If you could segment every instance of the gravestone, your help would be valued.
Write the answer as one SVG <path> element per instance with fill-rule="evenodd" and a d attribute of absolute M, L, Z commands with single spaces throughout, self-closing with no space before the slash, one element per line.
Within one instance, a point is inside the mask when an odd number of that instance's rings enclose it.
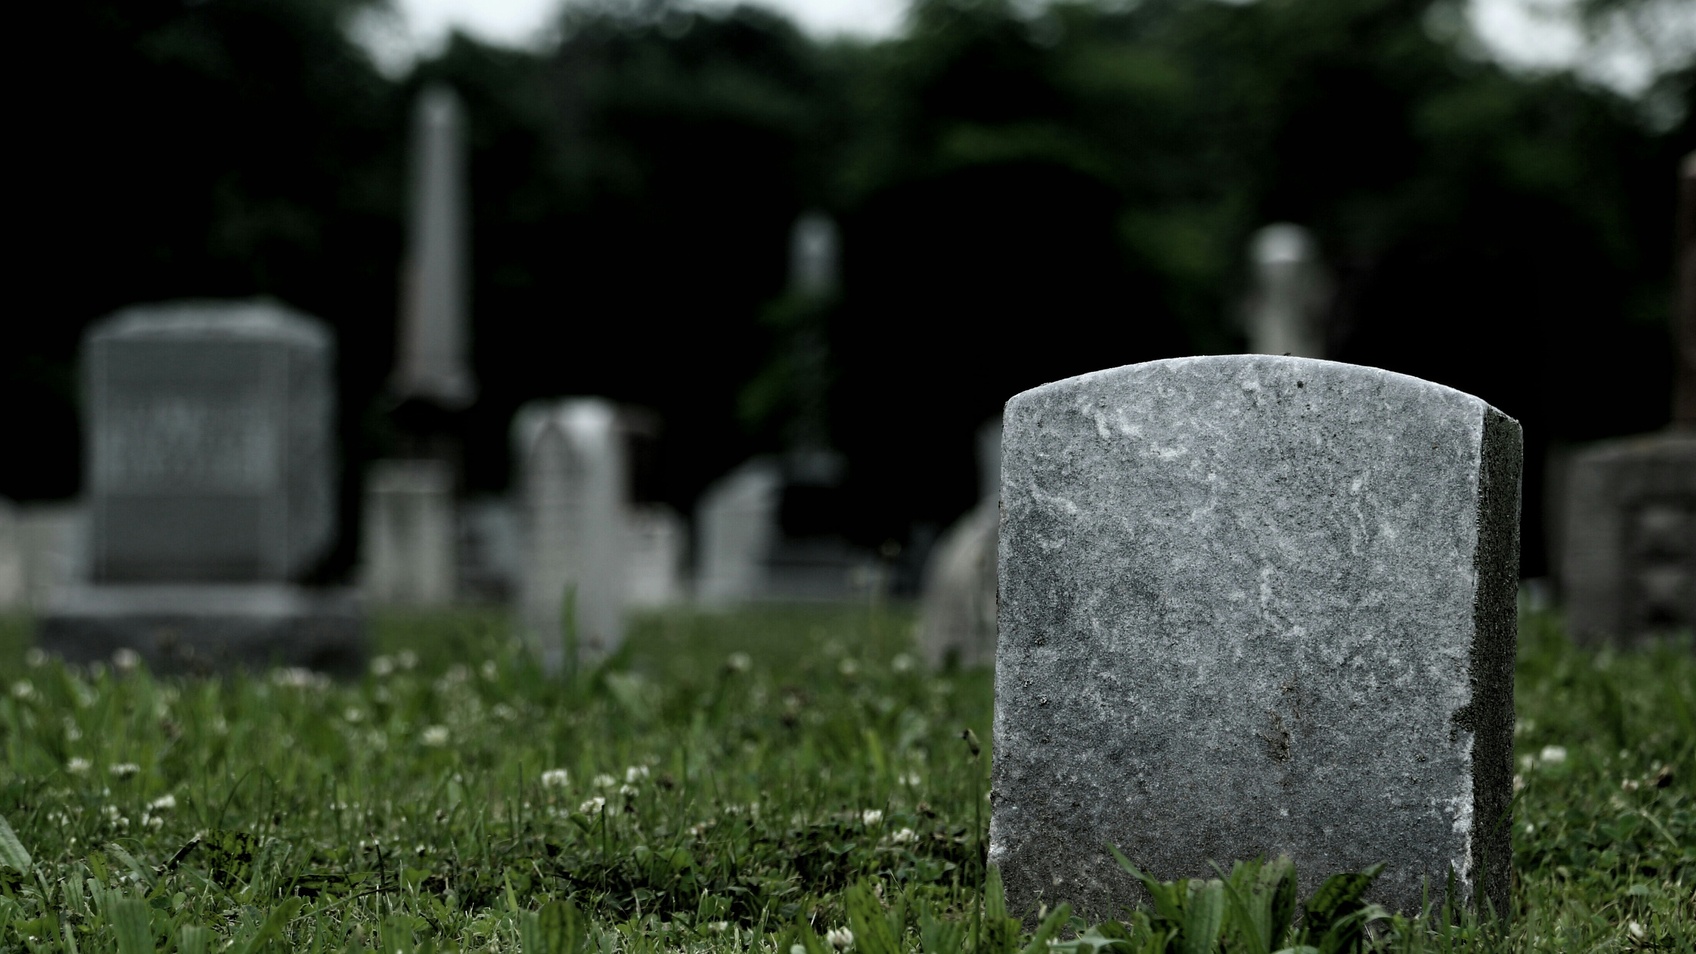
<path fill-rule="evenodd" d="M 783 480 L 781 469 L 775 460 L 763 457 L 750 460 L 707 488 L 696 506 L 698 545 L 696 596 L 703 604 L 714 605 L 736 604 L 760 598 L 767 590 L 767 558 L 780 533 L 777 522 Z"/>
<path fill-rule="evenodd" d="M 922 656 L 934 667 L 952 662 L 965 667 L 993 664 L 997 638 L 996 606 L 1000 468 L 1001 424 L 999 418 L 982 426 L 977 435 L 978 466 L 980 481 L 979 503 L 945 532 L 932 551 L 926 571 L 925 589 L 921 604 L 919 643 Z"/>
<path fill-rule="evenodd" d="M 475 384 L 468 360 L 469 240 L 463 110 L 455 93 L 448 87 L 430 84 L 421 94 L 415 106 L 409 227 L 403 276 L 398 351 L 392 389 L 399 398 L 425 401 L 442 408 L 455 409 L 469 405 L 475 394 Z"/>
<path fill-rule="evenodd" d="M 335 528 L 332 339 L 318 322 L 271 302 L 191 301 L 130 308 L 91 326 L 84 343 L 90 586 L 69 590 L 42 623 L 44 647 L 77 661 L 104 658 L 120 646 L 138 650 L 156 669 L 211 669 L 276 661 L 335 669 L 357 667 L 362 638 L 358 607 L 347 593 L 308 591 L 293 584 L 313 573 L 333 543 Z"/>
<path fill-rule="evenodd" d="M 27 605 L 27 589 L 21 523 L 15 506 L 8 498 L 0 497 L 0 611 L 18 609 Z"/>
<path fill-rule="evenodd" d="M 16 505 L 16 529 L 22 579 L 24 605 L 33 612 L 40 613 L 53 606 L 68 589 L 86 581 L 88 574 L 87 507 L 77 502 L 47 502 Z"/>
<path fill-rule="evenodd" d="M 413 606 L 441 606 L 454 600 L 457 556 L 457 539 L 451 465 L 435 459 L 377 461 L 367 472 L 361 553 L 364 562 L 362 588 L 367 599 L 376 603 Z"/>
<path fill-rule="evenodd" d="M 1452 871 L 1459 895 L 1507 910 L 1521 433 L 1517 423 L 1473 396 L 1401 374 L 1321 360 L 1245 355 L 1163 360 L 1082 375 L 1015 395 L 1005 409 L 991 861 L 1001 867 L 1011 908 L 1023 911 L 1068 900 L 1089 918 L 1115 916 L 1142 893 L 1107 852 L 1115 844 L 1141 869 L 1163 879 L 1214 876 L 1210 863 L 1289 854 L 1307 894 L 1327 875 L 1387 863 L 1369 898 L 1397 910 L 1417 911 L 1426 888 L 1439 904 Z"/>
<path fill-rule="evenodd" d="M 653 608 L 676 604 L 685 598 L 683 567 L 687 552 L 687 529 L 681 517 L 672 509 L 663 505 L 647 505 L 633 508 L 630 515 L 629 569 L 627 589 L 629 602 L 634 607 Z"/>
<path fill-rule="evenodd" d="M 1559 570 L 1569 631 L 1582 642 L 1630 645 L 1660 634 L 1696 629 L 1696 155 L 1685 156 L 1681 169 L 1679 209 L 1678 292 L 1674 330 L 1676 370 L 1672 426 L 1663 432 L 1598 443 L 1572 455 L 1561 478 L 1562 512 L 1557 536 L 1560 548 Z"/>
<path fill-rule="evenodd" d="M 575 642 L 577 660 L 595 659 L 615 651 L 622 643 L 625 623 L 629 535 L 629 462 L 618 410 L 611 402 L 590 398 L 532 403 L 521 408 L 512 427 L 521 483 L 521 522 L 525 535 L 519 599 L 524 630 L 548 667 L 557 671 L 566 663 L 568 643 Z M 565 622 L 567 598 L 573 603 L 568 626 Z"/>
<path fill-rule="evenodd" d="M 1321 358 L 1325 356 L 1325 312 L 1329 304 L 1330 290 L 1314 237 L 1305 228 L 1289 223 L 1275 223 L 1257 230 L 1250 242 L 1252 285 L 1245 318 L 1249 352 L 1254 353 Z"/>

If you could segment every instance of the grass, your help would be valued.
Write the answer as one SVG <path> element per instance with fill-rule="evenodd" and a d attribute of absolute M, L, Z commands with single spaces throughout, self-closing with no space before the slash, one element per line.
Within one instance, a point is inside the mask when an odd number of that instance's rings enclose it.
<path fill-rule="evenodd" d="M 987 672 L 927 673 L 908 653 L 909 615 L 860 609 L 657 615 L 638 621 L 625 653 L 597 672 L 551 680 L 506 639 L 501 617 L 476 613 L 383 617 L 375 627 L 380 656 L 364 679 L 339 685 L 295 671 L 209 681 L 169 681 L 110 666 L 77 673 L 29 653 L 25 623 L 0 619 L 0 820 L 0 880 L 0 950 L 55 951 L 715 951 L 829 951 L 852 930 L 856 952 L 1044 949 L 1002 910 L 993 872 L 982 869 L 989 753 L 975 757 L 961 730 L 989 739 L 992 680 Z M 1379 918 L 1358 937 L 1381 950 L 1696 951 L 1696 663 L 1686 645 L 1628 654 L 1573 649 L 1547 614 L 1521 624 L 1514 911 L 1506 926 L 1465 917 Z M 1052 933 L 1070 949 L 1161 950 L 1272 950 L 1272 934 L 1244 926 L 1278 921 L 1277 877 L 1250 864 L 1211 882 L 1177 883 L 1162 907 L 1092 928 L 1049 911 Z"/>

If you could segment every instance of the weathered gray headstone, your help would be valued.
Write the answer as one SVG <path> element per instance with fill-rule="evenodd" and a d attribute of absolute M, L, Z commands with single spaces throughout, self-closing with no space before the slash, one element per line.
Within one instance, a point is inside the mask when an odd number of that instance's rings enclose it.
<path fill-rule="evenodd" d="M 1679 295 L 1674 326 L 1676 371 L 1672 426 L 1660 433 L 1602 442 L 1572 455 L 1558 481 L 1563 506 L 1556 536 L 1560 547 L 1559 571 L 1569 631 L 1582 642 L 1628 644 L 1679 630 L 1696 630 L 1696 155 L 1686 156 L 1681 168 L 1679 223 Z"/>
<path fill-rule="evenodd" d="M 993 664 L 997 639 L 996 604 L 1000 466 L 1002 427 L 999 418 L 985 424 L 978 433 L 978 455 L 980 503 L 950 527 L 933 548 L 926 570 L 919 630 L 919 647 L 926 661 L 936 667 L 951 660 L 964 667 Z"/>
<path fill-rule="evenodd" d="M 9 499 L 0 496 L 0 611 L 9 610 L 27 605 L 27 591 L 21 527 L 16 508 Z"/>
<path fill-rule="evenodd" d="M 549 667 L 557 670 L 566 662 L 566 638 L 574 639 L 578 659 L 593 659 L 614 652 L 622 643 L 625 624 L 629 535 L 629 461 L 617 407 L 604 399 L 582 398 L 529 404 L 520 409 L 512 427 L 522 489 L 522 525 L 526 535 L 519 600 L 524 629 Z M 568 596 L 574 607 L 570 628 L 563 625 Z"/>
<path fill-rule="evenodd" d="M 783 473 L 775 460 L 756 457 L 708 487 L 696 508 L 698 548 L 696 593 L 699 600 L 709 605 L 727 605 L 752 600 L 764 595 L 767 585 L 767 559 L 780 533 L 777 523 Z"/>
<path fill-rule="evenodd" d="M 463 111 L 455 92 L 444 86 L 430 85 L 419 95 L 414 118 L 411 210 L 403 282 L 397 362 L 392 387 L 397 396 L 424 400 L 452 410 L 469 404 L 475 394 L 475 384 L 468 360 L 469 252 Z"/>
<path fill-rule="evenodd" d="M 362 588 L 369 601 L 394 605 L 437 606 L 454 601 L 458 542 L 453 494 L 453 474 L 449 464 L 441 460 L 418 459 L 377 461 L 368 469 L 361 552 L 364 564 Z"/>
<path fill-rule="evenodd" d="M 194 671 L 277 662 L 356 670 L 363 650 L 359 609 L 349 593 L 306 590 L 292 583 L 312 573 L 333 542 L 335 524 L 332 339 L 318 322 L 273 303 L 195 301 L 127 309 L 91 327 L 84 345 L 90 585 L 66 590 L 43 619 L 42 645 L 76 662 L 105 658 L 118 648 L 136 649 L 157 669 Z"/>
<path fill-rule="evenodd" d="M 1318 255 L 1317 244 L 1306 228 L 1289 223 L 1275 223 L 1257 230 L 1250 242 L 1252 285 L 1246 316 L 1249 352 L 1254 353 L 1321 358 L 1325 356 L 1325 311 L 1330 301 L 1330 284 Z"/>
<path fill-rule="evenodd" d="M 1110 857 L 1109 844 L 1159 878 L 1212 877 L 1210 862 L 1289 854 L 1309 892 L 1323 876 L 1387 863 L 1370 897 L 1400 911 L 1417 911 L 1427 885 L 1440 904 L 1451 870 L 1462 899 L 1482 898 L 1507 911 L 1521 434 L 1517 423 L 1477 398 L 1436 384 L 1381 370 L 1311 359 L 1249 355 L 1164 360 L 1087 374 L 1015 395 L 1005 410 L 991 862 L 1001 865 L 1010 904 L 1022 911 L 1067 899 L 1091 917 L 1115 915 L 1141 893 Z"/>
<path fill-rule="evenodd" d="M 687 530 L 683 520 L 675 511 L 663 505 L 647 505 L 631 509 L 630 518 L 629 570 L 627 587 L 630 604 L 635 607 L 662 607 L 680 602 L 685 597 L 683 567 L 687 552 Z"/>
<path fill-rule="evenodd" d="M 333 542 L 335 524 L 332 341 L 327 329 L 303 315 L 269 302 L 184 302 L 127 309 L 95 325 L 87 335 L 84 362 L 87 407 L 87 485 L 92 521 L 91 571 L 95 582 L 249 582 L 293 580 L 311 571 Z"/>

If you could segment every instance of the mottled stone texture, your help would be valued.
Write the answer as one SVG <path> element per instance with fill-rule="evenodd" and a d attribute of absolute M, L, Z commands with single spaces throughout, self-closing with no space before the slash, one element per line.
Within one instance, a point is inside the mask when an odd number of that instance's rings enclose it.
<path fill-rule="evenodd" d="M 1452 869 L 1460 896 L 1506 909 L 1521 436 L 1518 424 L 1472 395 L 1382 370 L 1311 359 L 1247 355 L 1166 360 L 1092 373 L 1023 392 L 1007 403 L 1003 471 L 991 862 L 1001 865 L 1011 905 L 1023 912 L 1064 900 L 1097 917 L 1140 901 L 1140 888 L 1117 868 L 1106 846 L 1117 845 L 1141 868 L 1163 878 L 1212 875 L 1209 862 L 1289 854 L 1308 892 L 1326 875 L 1387 862 L 1373 899 L 1401 910 L 1417 910 L 1426 884 L 1440 901 Z"/>

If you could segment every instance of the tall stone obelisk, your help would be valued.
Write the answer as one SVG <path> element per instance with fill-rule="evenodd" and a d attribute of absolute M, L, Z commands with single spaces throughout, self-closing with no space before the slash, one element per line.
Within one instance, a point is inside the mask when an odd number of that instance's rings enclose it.
<path fill-rule="evenodd" d="M 1308 230 L 1292 223 L 1273 223 L 1258 230 L 1250 240 L 1249 249 L 1252 272 L 1252 284 L 1245 319 L 1249 353 L 1325 358 L 1326 343 L 1325 312 L 1330 302 L 1330 283 L 1318 256 L 1317 244 Z"/>
<path fill-rule="evenodd" d="M 368 599 L 379 604 L 440 605 L 454 599 L 457 574 L 457 515 L 454 496 L 463 468 L 458 414 L 474 401 L 476 388 L 469 360 L 469 231 L 463 110 L 456 94 L 446 86 L 430 85 L 423 90 L 415 106 L 408 233 L 402 269 L 396 361 L 389 387 L 393 401 L 391 416 L 398 438 L 394 459 L 374 461 L 367 472 L 361 545 L 362 587 Z"/>
<path fill-rule="evenodd" d="M 424 400 L 448 411 L 460 410 L 472 402 L 477 388 L 469 365 L 469 246 L 463 110 L 456 94 L 446 86 L 431 85 L 422 92 L 415 108 L 410 216 L 403 275 L 397 360 L 391 387 L 401 400 Z"/>

